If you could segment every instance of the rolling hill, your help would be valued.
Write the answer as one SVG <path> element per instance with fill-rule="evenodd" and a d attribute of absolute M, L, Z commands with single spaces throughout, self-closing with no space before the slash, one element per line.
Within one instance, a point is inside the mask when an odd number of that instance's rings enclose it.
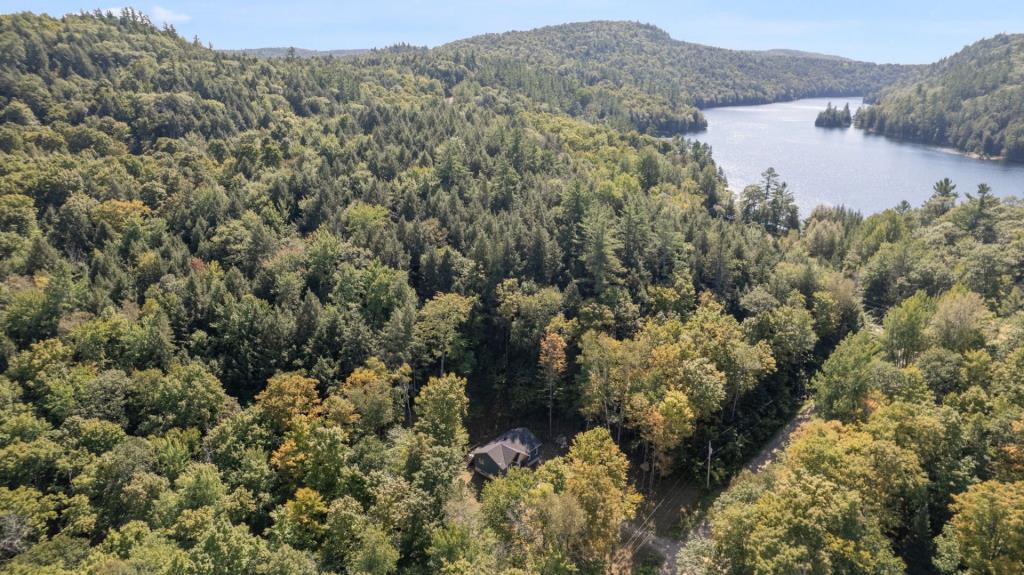
<path fill-rule="evenodd" d="M 972 44 L 959 52 L 932 65 L 917 80 L 900 82 L 882 91 L 877 104 L 861 111 L 855 124 L 860 128 L 894 137 L 954 147 L 962 151 L 992 157 L 1024 161 L 1024 34 L 1003 34 Z"/>
<path fill-rule="evenodd" d="M 303 58 L 326 57 L 347 57 L 365 53 L 367 49 L 347 49 L 315 50 L 291 47 L 265 47 L 261 48 L 252 48 L 228 50 L 220 50 L 226 53 L 232 54 L 252 56 L 258 58 L 279 58 L 288 57 L 290 51 L 294 57 Z"/>
<path fill-rule="evenodd" d="M 706 124 L 698 109 L 715 106 L 768 103 L 805 97 L 861 95 L 910 76 L 917 70 L 916 66 L 884 65 L 848 60 L 830 56 L 776 50 L 764 52 L 729 50 L 680 41 L 655 26 L 630 22 L 597 21 L 546 27 L 529 31 L 482 35 L 444 45 L 429 52 L 436 65 L 449 74 L 454 70 L 484 84 L 500 85 L 528 92 L 533 98 L 548 101 L 573 114 L 592 118 L 613 118 L 615 123 L 632 122 L 638 130 L 664 134 L 702 128 Z"/>
<path fill-rule="evenodd" d="M 699 109 L 713 106 L 757 104 L 819 96 L 849 96 L 870 93 L 911 76 L 921 67 L 853 61 L 839 56 L 791 50 L 738 51 L 679 41 L 655 26 L 633 22 L 595 21 L 545 27 L 532 30 L 480 35 L 427 50 L 406 46 L 374 51 L 344 50 L 320 51 L 295 49 L 294 55 L 301 58 L 327 56 L 355 57 L 374 63 L 394 57 L 442 83 L 449 94 L 461 85 L 505 90 L 563 113 L 625 129 L 660 135 L 671 135 L 706 128 L 706 122 Z M 286 57 L 288 48 L 261 48 L 229 52 L 263 58 Z"/>

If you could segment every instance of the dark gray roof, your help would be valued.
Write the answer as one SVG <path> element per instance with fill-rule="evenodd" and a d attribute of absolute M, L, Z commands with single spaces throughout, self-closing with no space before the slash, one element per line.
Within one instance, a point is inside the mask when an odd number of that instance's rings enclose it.
<path fill-rule="evenodd" d="M 519 454 L 526 456 L 523 460 L 527 459 L 531 451 L 540 447 L 541 443 L 527 428 L 515 428 L 504 433 L 490 442 L 473 450 L 470 454 L 486 453 L 493 458 L 498 465 L 506 467 L 515 460 Z"/>

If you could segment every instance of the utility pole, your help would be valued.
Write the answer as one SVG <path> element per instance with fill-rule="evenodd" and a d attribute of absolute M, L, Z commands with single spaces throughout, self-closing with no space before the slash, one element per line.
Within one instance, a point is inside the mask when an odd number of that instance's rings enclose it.
<path fill-rule="evenodd" d="M 710 480 L 711 462 L 711 458 L 713 451 L 711 440 L 709 440 L 708 445 L 707 463 L 706 488 L 710 489 Z"/>

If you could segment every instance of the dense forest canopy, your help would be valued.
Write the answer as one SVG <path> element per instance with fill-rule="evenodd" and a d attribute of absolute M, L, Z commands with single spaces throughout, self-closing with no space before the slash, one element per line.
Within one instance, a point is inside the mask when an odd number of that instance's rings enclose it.
<path fill-rule="evenodd" d="M 962 151 L 1024 162 L 1024 34 L 1002 34 L 978 42 L 930 66 L 914 81 L 900 82 L 881 91 L 876 105 L 861 109 L 857 119 L 858 127 L 890 136 L 954 147 Z"/>
<path fill-rule="evenodd" d="M 847 265 L 856 270 L 871 323 L 842 340 L 810 381 L 816 413 L 797 431 L 780 459 L 759 474 L 742 473 L 710 509 L 707 530 L 692 538 L 679 555 L 680 573 L 1015 573 L 1024 563 L 1021 521 L 1024 514 L 1022 451 L 1024 444 L 1024 380 L 1024 316 L 1021 312 L 1021 238 L 1024 231 L 1024 207 L 1017 200 L 995 200 L 986 186 L 962 196 L 950 180 L 937 181 L 931 199 L 918 209 L 903 207 L 875 215 L 857 224 L 853 241 L 843 241 Z M 803 234 L 812 245 L 818 221 L 813 215 Z"/>
<path fill-rule="evenodd" d="M 711 537 L 680 559 L 727 572 L 892 572 L 919 563 L 983 573 L 986 562 L 1018 566 L 1020 548 L 983 550 L 976 530 L 995 501 L 1019 517 L 1024 398 L 1020 381 L 1024 207 L 983 187 L 962 197 L 947 179 L 918 210 L 906 205 L 866 218 L 840 207 L 818 209 L 801 221 L 783 177 L 771 168 L 734 198 L 705 145 L 647 135 L 649 127 L 572 107 L 585 85 L 578 74 L 484 50 L 482 38 L 432 51 L 401 47 L 343 58 L 259 58 L 213 51 L 130 11 L 53 17 L 0 15 L 0 571 L 21 574 L 471 574 L 598 573 L 629 568 L 618 537 L 652 487 L 668 476 L 723 485 L 813 391 L 821 415 L 837 421 L 804 430 L 799 450 L 747 491 L 733 490 L 711 514 Z M 535 469 L 517 469 L 479 488 L 464 478 L 468 447 L 525 421 L 556 451 Z M 616 103 L 658 101 L 663 67 L 655 61 L 628 81 L 614 75 L 601 89 Z M 830 503 L 808 542 L 801 518 L 809 500 Z M 905 430 L 899 417 L 908 410 L 921 420 Z M 832 59 L 808 67 L 860 65 Z M 622 26 L 660 39 L 652 27 Z"/>

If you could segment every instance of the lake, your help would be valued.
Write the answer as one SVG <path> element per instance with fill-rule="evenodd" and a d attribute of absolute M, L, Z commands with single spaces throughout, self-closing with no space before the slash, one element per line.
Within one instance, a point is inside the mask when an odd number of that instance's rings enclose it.
<path fill-rule="evenodd" d="M 829 101 L 840 107 L 847 102 L 854 112 L 861 104 L 860 98 L 816 98 L 766 105 L 713 108 L 702 110 L 708 122 L 708 130 L 687 136 L 712 145 L 715 161 L 722 167 L 732 189 L 737 191 L 759 180 L 760 172 L 774 166 L 795 196 L 803 218 L 817 205 L 846 205 L 867 214 L 893 207 L 904 199 L 917 207 L 931 195 L 932 184 L 943 177 L 953 179 L 959 193 L 973 192 L 980 182 L 988 183 L 997 195 L 1024 197 L 1024 165 L 970 158 L 947 149 L 895 140 L 854 129 L 816 128 L 813 121 Z"/>

